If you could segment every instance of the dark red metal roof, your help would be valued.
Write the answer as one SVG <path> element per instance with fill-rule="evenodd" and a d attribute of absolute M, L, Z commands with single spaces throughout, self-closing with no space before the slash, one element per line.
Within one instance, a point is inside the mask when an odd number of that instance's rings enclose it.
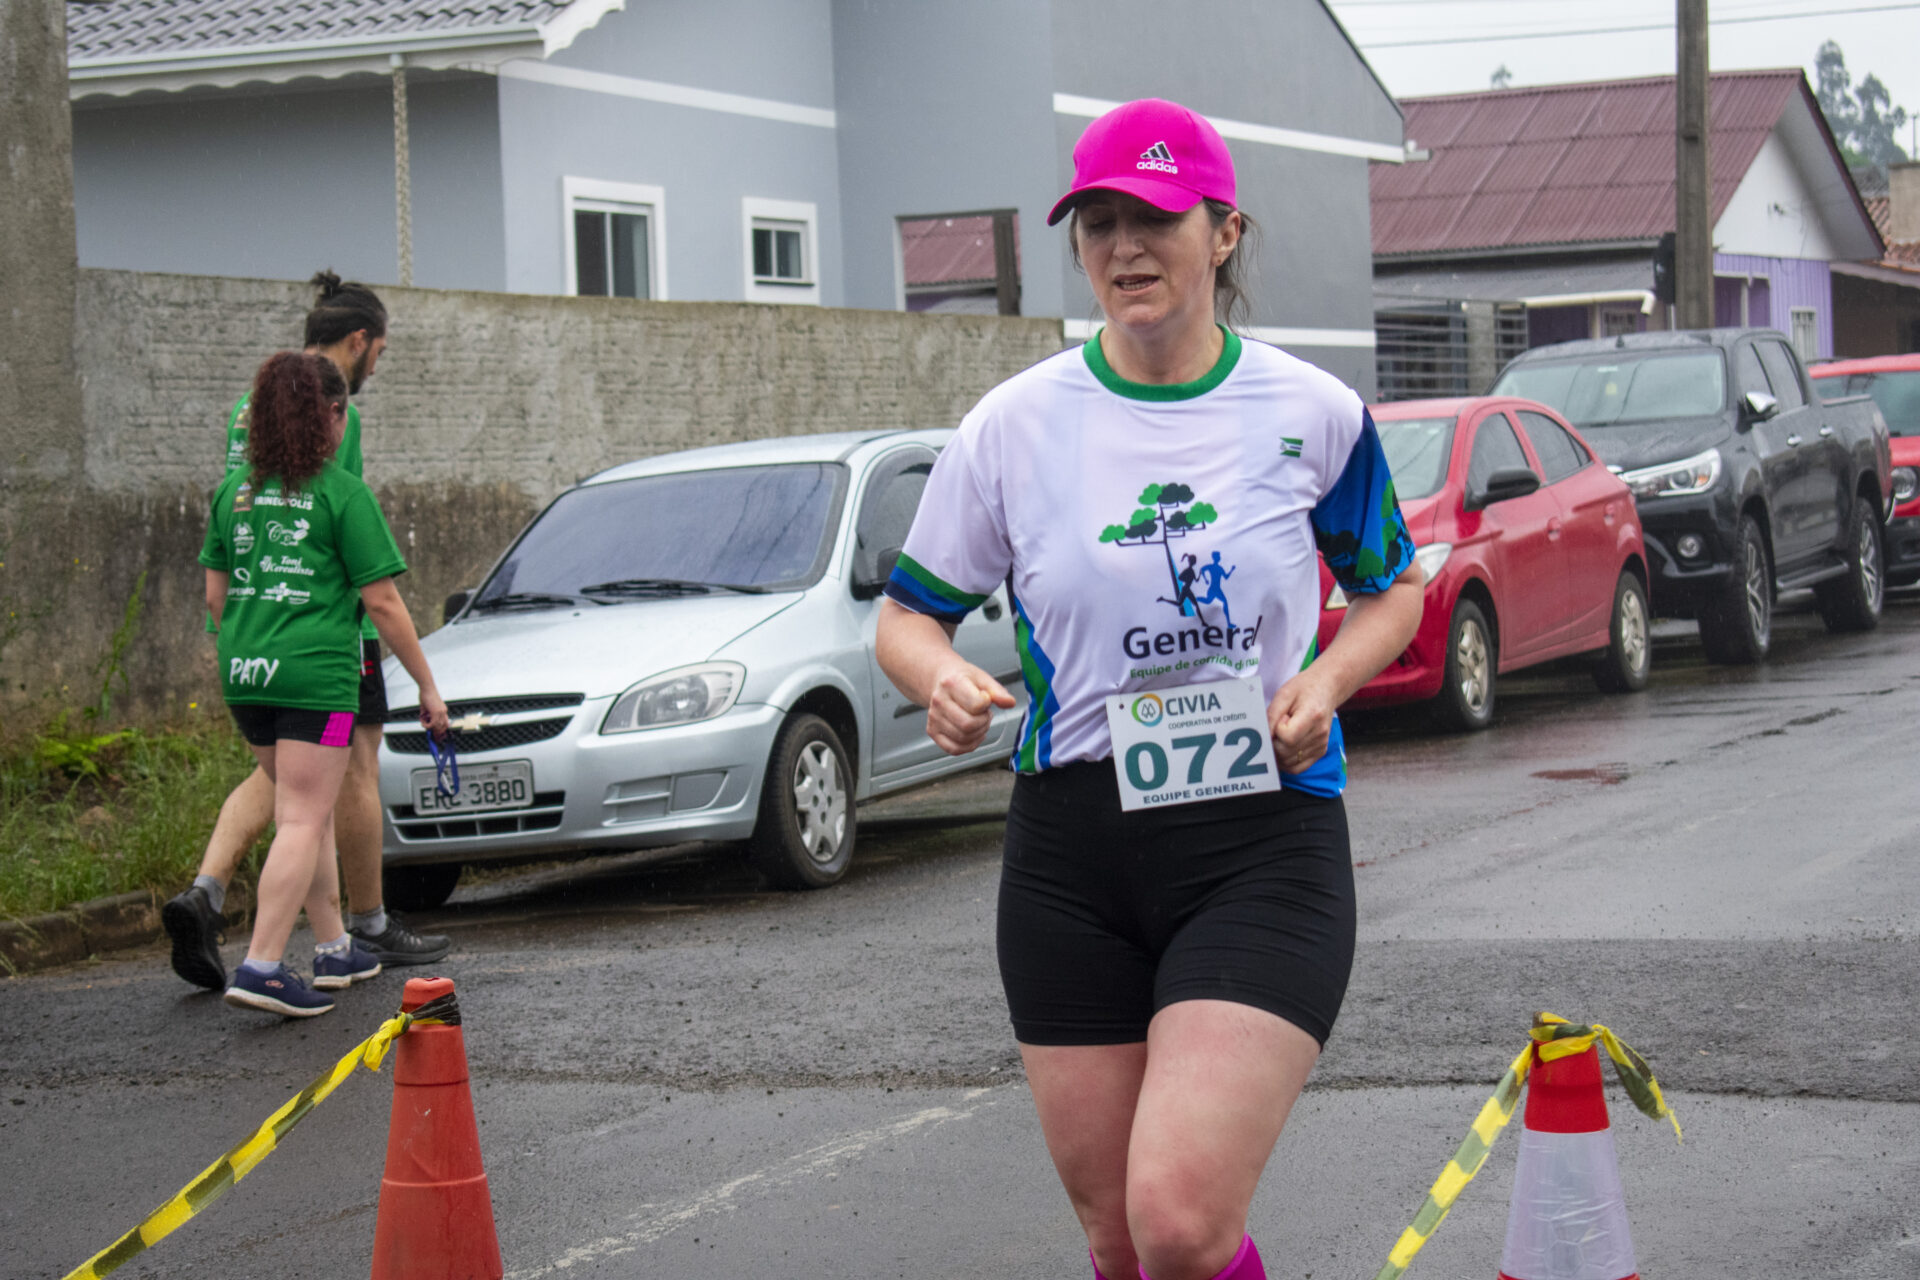
<path fill-rule="evenodd" d="M 956 217 L 902 220 L 900 230 L 905 281 L 908 287 L 941 285 L 960 286 L 992 285 L 997 279 L 992 214 Z M 1015 217 L 1015 251 L 1018 264 L 1018 221 Z"/>
<path fill-rule="evenodd" d="M 1668 77 L 1541 87 L 1401 100 L 1409 143 L 1431 152 L 1427 161 L 1370 165 L 1374 254 L 1384 256 L 1655 239 L 1675 226 L 1675 80 Z M 1714 73 L 1709 90 L 1711 217 L 1716 222 L 1794 93 L 1810 94 L 1799 69 Z"/>

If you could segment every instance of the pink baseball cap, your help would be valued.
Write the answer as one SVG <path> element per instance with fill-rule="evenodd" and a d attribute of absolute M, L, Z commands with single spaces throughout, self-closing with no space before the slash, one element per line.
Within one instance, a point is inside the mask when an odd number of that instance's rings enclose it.
<path fill-rule="evenodd" d="M 1051 226 L 1067 215 L 1085 192 L 1110 189 L 1132 195 L 1168 212 L 1184 212 L 1205 198 L 1235 204 L 1235 178 L 1232 160 L 1221 134 L 1204 117 L 1179 104 L 1157 98 L 1128 102 L 1097 118 L 1085 131 L 1074 149 L 1075 175 L 1071 190 L 1055 204 L 1047 221 Z"/>

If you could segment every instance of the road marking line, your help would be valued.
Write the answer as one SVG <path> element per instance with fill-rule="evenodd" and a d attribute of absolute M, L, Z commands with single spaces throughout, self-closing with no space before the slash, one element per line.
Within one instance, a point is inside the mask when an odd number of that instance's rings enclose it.
<path fill-rule="evenodd" d="M 735 1210 L 737 1196 L 745 1190 L 775 1192 L 811 1178 L 839 1176 L 835 1166 L 848 1164 L 881 1143 L 969 1117 L 985 1107 L 996 1105 L 1011 1087 L 969 1089 L 962 1094 L 962 1102 L 976 1105 L 930 1107 L 872 1128 L 842 1134 L 773 1165 L 730 1180 L 676 1202 L 642 1205 L 641 1211 L 628 1217 L 631 1229 L 574 1246 L 546 1265 L 508 1273 L 508 1280 L 529 1280 L 634 1251 L 704 1216 Z"/>

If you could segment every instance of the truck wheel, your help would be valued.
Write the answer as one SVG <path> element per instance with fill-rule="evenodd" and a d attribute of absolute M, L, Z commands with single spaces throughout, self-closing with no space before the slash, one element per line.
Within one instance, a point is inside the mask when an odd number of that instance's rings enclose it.
<path fill-rule="evenodd" d="M 756 826 L 750 844 L 750 858 L 768 879 L 782 888 L 805 889 L 825 888 L 839 881 L 849 868 L 855 841 L 856 816 L 853 800 L 853 776 L 840 740 L 828 722 L 809 713 L 791 717 L 782 727 L 770 756 Z"/>
<path fill-rule="evenodd" d="M 1631 572 L 1623 571 L 1616 584 L 1609 635 L 1609 647 L 1593 668 L 1593 678 L 1602 691 L 1612 693 L 1636 692 L 1646 688 L 1650 667 L 1650 640 L 1649 613 L 1644 588 Z"/>
<path fill-rule="evenodd" d="M 1703 606 L 1699 616 L 1699 629 L 1708 660 L 1731 665 L 1751 665 L 1764 659 L 1770 646 L 1772 598 L 1771 566 L 1765 539 L 1756 520 L 1750 516 L 1742 516 L 1733 570 L 1719 597 Z"/>
<path fill-rule="evenodd" d="M 1880 620 L 1885 594 L 1884 566 L 1880 528 L 1873 506 L 1863 499 L 1856 499 L 1854 522 L 1846 555 L 1847 573 L 1842 577 L 1818 584 L 1815 588 L 1816 605 L 1826 626 L 1831 632 L 1859 632 L 1874 629 Z"/>
<path fill-rule="evenodd" d="M 406 864 L 383 867 L 383 896 L 386 904 L 405 911 L 421 911 L 438 907 L 446 902 L 458 884 L 463 869 L 460 863 Z"/>
<path fill-rule="evenodd" d="M 1479 606 L 1464 598 L 1457 603 L 1451 620 L 1442 688 L 1434 704 L 1434 714 L 1442 727 L 1468 732 L 1486 729 L 1491 723 L 1495 699 L 1496 652 L 1491 631 Z"/>

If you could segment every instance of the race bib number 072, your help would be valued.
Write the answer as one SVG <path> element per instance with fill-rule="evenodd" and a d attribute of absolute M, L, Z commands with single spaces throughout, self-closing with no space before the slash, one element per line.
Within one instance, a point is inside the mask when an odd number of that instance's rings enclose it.
<path fill-rule="evenodd" d="M 1266 716 L 1266 703 L 1258 676 L 1108 697 L 1105 701 L 1123 810 L 1131 811 L 1280 789 L 1280 780 Z"/>

